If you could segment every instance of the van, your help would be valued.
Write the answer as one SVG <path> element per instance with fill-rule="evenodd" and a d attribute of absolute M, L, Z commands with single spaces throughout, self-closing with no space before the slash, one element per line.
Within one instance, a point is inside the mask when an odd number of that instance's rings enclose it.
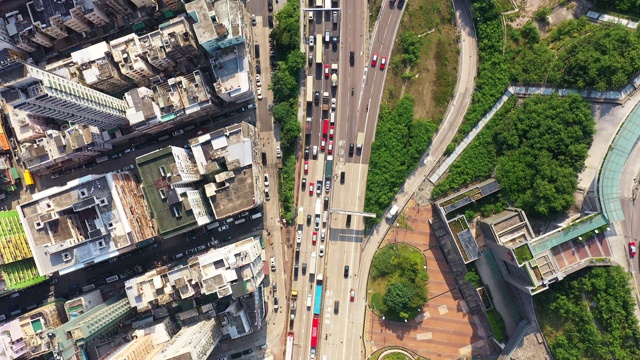
<path fill-rule="evenodd" d="M 207 230 L 211 230 L 217 227 L 219 227 L 219 222 L 213 222 L 215 223 L 208 224 L 206 227 Z"/>
<path fill-rule="evenodd" d="M 330 118 L 330 122 L 333 127 L 335 124 L 335 112 L 331 112 Z"/>
<path fill-rule="evenodd" d="M 350 228 L 351 224 L 351 215 L 349 215 L 351 214 L 347 215 L 346 222 L 346 227 L 349 228 Z"/>
<path fill-rule="evenodd" d="M 262 213 L 260 212 L 258 213 L 257 213 L 251 216 L 252 221 L 254 219 L 256 219 L 262 217 Z"/>
<path fill-rule="evenodd" d="M 332 16 L 333 20 L 333 24 L 337 24 L 338 22 L 338 13 L 337 11 L 333 11 Z"/>
<path fill-rule="evenodd" d="M 387 214 L 387 219 L 392 220 L 397 214 L 399 209 L 397 205 L 394 205 L 389 211 L 388 216 Z"/>
<path fill-rule="evenodd" d="M 310 309 L 312 304 L 312 296 L 310 293 L 307 297 L 307 299 L 306 303 L 307 309 Z"/>
<path fill-rule="evenodd" d="M 324 211 L 323 218 L 323 227 L 325 227 L 327 223 L 328 219 L 328 211 Z"/>
<path fill-rule="evenodd" d="M 324 41 L 325 43 L 329 43 L 330 41 L 330 31 L 326 30 L 328 31 L 325 31 Z"/>

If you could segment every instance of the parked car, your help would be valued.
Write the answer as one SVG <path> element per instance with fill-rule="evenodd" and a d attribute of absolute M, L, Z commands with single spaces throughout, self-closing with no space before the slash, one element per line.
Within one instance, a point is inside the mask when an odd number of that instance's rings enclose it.
<path fill-rule="evenodd" d="M 224 231 L 228 229 L 229 229 L 229 225 L 224 225 L 218 228 L 219 233 L 220 232 Z"/>
<path fill-rule="evenodd" d="M 171 134 L 174 136 L 178 136 L 184 133 L 184 130 L 182 129 L 175 131 Z"/>
<path fill-rule="evenodd" d="M 264 183 L 265 187 L 268 187 L 269 185 L 269 176 L 268 174 L 264 174 Z"/>

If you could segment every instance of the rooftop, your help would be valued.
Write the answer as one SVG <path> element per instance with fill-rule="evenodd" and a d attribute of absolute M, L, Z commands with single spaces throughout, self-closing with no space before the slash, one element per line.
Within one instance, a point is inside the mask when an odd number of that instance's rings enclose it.
<path fill-rule="evenodd" d="M 255 128 L 247 123 L 243 122 L 189 140 L 199 172 L 207 178 L 205 186 L 205 194 L 211 204 L 216 218 L 220 219 L 254 207 L 258 204 L 256 181 L 261 181 L 253 171 Z"/>
<path fill-rule="evenodd" d="M 255 291 L 264 278 L 264 274 L 262 270 L 263 262 L 261 249 L 259 241 L 255 238 L 249 238 L 233 244 L 217 249 L 212 250 L 202 255 L 198 256 L 202 281 L 202 294 L 209 294 L 216 293 L 219 298 L 231 295 L 235 298 Z"/>
<path fill-rule="evenodd" d="M 63 18 L 70 15 L 70 10 L 75 7 L 74 1 L 60 1 L 34 0 L 26 4 L 30 17 L 34 23 L 39 21 L 45 28 L 50 22 L 50 18 L 57 15 L 61 15 Z"/>
<path fill-rule="evenodd" d="M 174 285 L 178 291 L 177 295 L 184 299 L 194 295 L 194 291 L 191 285 L 192 275 L 189 266 L 181 266 L 170 270 L 165 267 L 155 269 L 135 278 L 130 279 L 125 282 L 125 289 L 129 303 L 132 307 L 136 307 L 140 311 L 144 311 L 150 309 L 150 305 L 154 303 L 161 306 L 174 300 Z"/>
<path fill-rule="evenodd" d="M 185 10 L 195 21 L 192 25 L 197 38 L 200 44 L 202 44 L 218 37 L 214 25 L 216 17 L 213 4 L 204 0 L 195 0 L 185 4 Z"/>
<path fill-rule="evenodd" d="M 179 174 L 172 171 L 175 164 L 174 151 L 179 152 L 188 150 L 175 147 L 166 147 L 136 158 L 136 164 L 139 172 L 146 201 L 157 224 L 159 233 L 166 237 L 190 230 L 198 225 L 195 217 L 189 206 L 186 193 L 190 188 L 173 189 L 171 184 Z"/>
<path fill-rule="evenodd" d="M 246 50 L 245 44 L 244 43 L 228 48 L 214 54 L 210 60 L 213 71 L 217 80 L 215 84 L 216 92 L 221 95 L 225 94 L 232 98 L 236 96 L 241 95 L 248 91 L 250 87 L 248 65 L 248 60 L 245 56 Z M 232 49 L 235 51 L 230 51 Z"/>
<path fill-rule="evenodd" d="M 143 199 L 132 176 L 127 172 L 118 174 L 90 175 L 73 180 L 62 186 L 50 188 L 35 194 L 32 200 L 17 207 L 40 274 L 65 273 L 82 268 L 85 263 L 102 261 L 117 254 L 118 250 L 156 236 L 157 232 L 153 223 L 147 216 Z"/>
<path fill-rule="evenodd" d="M 156 100 L 163 114 L 163 120 L 170 120 L 179 115 L 184 114 L 190 114 L 211 106 L 213 106 L 209 95 L 213 93 L 208 77 L 198 70 L 190 74 L 169 79 L 165 82 L 154 86 L 154 91 L 156 95 Z"/>

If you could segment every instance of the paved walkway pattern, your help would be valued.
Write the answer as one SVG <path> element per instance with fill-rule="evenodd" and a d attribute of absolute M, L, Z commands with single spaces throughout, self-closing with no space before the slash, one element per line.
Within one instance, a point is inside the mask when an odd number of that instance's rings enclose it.
<path fill-rule="evenodd" d="M 420 315 L 407 323 L 391 322 L 380 318 L 368 309 L 367 313 L 366 342 L 370 348 L 367 353 L 389 346 L 402 346 L 430 359 L 451 359 L 479 354 L 488 355 L 492 350 L 480 321 L 469 315 L 466 304 L 458 290 L 450 268 L 446 262 L 428 222 L 432 215 L 431 206 L 419 206 L 412 198 L 402 214 L 407 220 L 407 229 L 395 226 L 389 231 L 381 246 L 392 243 L 404 243 L 414 246 L 422 251 L 427 260 L 427 269 L 429 277 L 428 288 L 428 301 L 424 306 Z"/>

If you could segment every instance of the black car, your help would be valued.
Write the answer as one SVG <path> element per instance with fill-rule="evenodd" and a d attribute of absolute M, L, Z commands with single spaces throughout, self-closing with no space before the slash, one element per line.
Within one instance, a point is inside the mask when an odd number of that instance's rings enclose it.
<path fill-rule="evenodd" d="M 341 171 L 340 176 L 340 183 L 343 184 L 345 183 L 345 172 L 343 171 Z"/>
<path fill-rule="evenodd" d="M 309 152 L 310 154 L 309 146 L 307 146 L 306 148 L 305 146 L 304 159 L 307 160 L 309 159 Z"/>
<path fill-rule="evenodd" d="M 404 5 L 404 0 L 398 0 L 397 7 L 398 9 L 402 9 L 402 8 Z"/>
<path fill-rule="evenodd" d="M 349 228 L 350 228 L 351 224 L 351 215 L 347 215 L 346 222 L 346 227 Z"/>
<path fill-rule="evenodd" d="M 355 146 L 354 143 L 351 143 L 349 147 L 349 156 L 352 157 L 353 157 L 354 153 Z"/>
<path fill-rule="evenodd" d="M 295 265 L 294 268 L 294 279 L 297 279 L 298 277 L 298 269 L 299 269 L 298 265 Z"/>
<path fill-rule="evenodd" d="M 257 60 L 260 56 L 260 49 L 258 44 L 256 44 L 255 47 L 255 57 Z"/>
<path fill-rule="evenodd" d="M 309 55 L 308 58 L 308 65 L 310 68 L 313 64 L 313 55 Z"/>
<path fill-rule="evenodd" d="M 301 187 L 303 191 L 305 190 L 306 186 L 306 178 L 303 178 L 301 182 Z"/>
<path fill-rule="evenodd" d="M 303 276 L 306 275 L 307 265 L 305 262 L 303 262 L 302 267 L 302 274 Z"/>
<path fill-rule="evenodd" d="M 267 0 L 268 6 L 268 11 L 271 12 L 273 11 L 273 0 Z"/>
<path fill-rule="evenodd" d="M 256 65 L 256 72 L 257 74 L 261 74 L 261 69 L 259 65 Z"/>
<path fill-rule="evenodd" d="M 270 15 L 268 17 L 268 24 L 269 28 L 273 28 L 274 26 L 273 17 L 274 16 Z"/>
<path fill-rule="evenodd" d="M 244 349 L 246 350 L 242 351 L 242 354 L 245 355 L 251 354 L 254 351 L 251 349 Z"/>
<path fill-rule="evenodd" d="M 311 215 L 307 215 L 307 226 L 311 226 L 311 222 L 312 218 Z"/>
<path fill-rule="evenodd" d="M 236 359 L 242 357 L 242 353 L 240 352 L 236 352 L 238 353 L 234 353 L 230 355 L 231 359 Z"/>
<path fill-rule="evenodd" d="M 339 310 L 339 301 L 336 300 L 334 303 L 334 313 L 337 314 L 338 314 Z"/>
<path fill-rule="evenodd" d="M 263 166 L 266 166 L 267 164 L 267 154 L 264 152 L 262 152 L 262 162 Z"/>
<path fill-rule="evenodd" d="M 350 266 L 346 265 L 344 267 L 344 277 L 347 278 L 348 278 L 349 274 L 349 267 Z"/>
<path fill-rule="evenodd" d="M 316 90 L 315 93 L 314 98 L 314 102 L 316 106 L 319 105 L 320 96 L 320 92 Z"/>
<path fill-rule="evenodd" d="M 334 51 L 337 50 L 338 46 L 338 38 L 334 36 L 332 39 L 332 46 Z"/>
<path fill-rule="evenodd" d="M 354 51 L 350 51 L 350 56 L 349 60 L 350 62 L 350 66 L 354 66 L 355 58 L 354 60 L 355 54 L 354 56 Z"/>
<path fill-rule="evenodd" d="M 298 246 L 295 251 L 295 256 L 296 260 L 298 260 L 300 255 L 300 249 Z"/>
<path fill-rule="evenodd" d="M 327 209 L 329 205 L 329 197 L 327 196 L 325 196 L 324 201 L 324 209 Z"/>

